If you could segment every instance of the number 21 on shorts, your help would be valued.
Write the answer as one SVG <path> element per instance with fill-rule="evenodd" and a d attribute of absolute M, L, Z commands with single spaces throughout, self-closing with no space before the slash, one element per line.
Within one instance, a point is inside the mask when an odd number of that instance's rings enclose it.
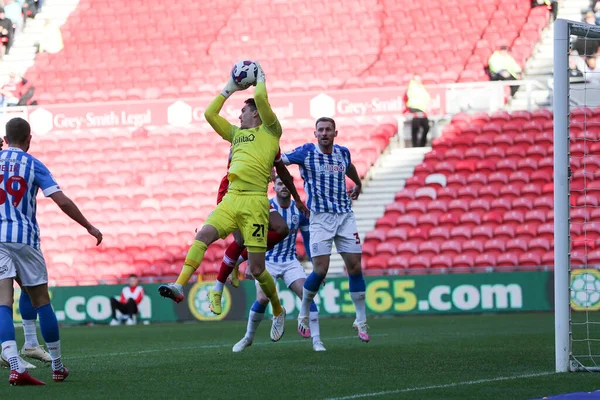
<path fill-rule="evenodd" d="M 265 235 L 265 228 L 264 224 L 253 224 L 254 229 L 255 228 L 252 234 L 253 237 L 264 237 Z"/>

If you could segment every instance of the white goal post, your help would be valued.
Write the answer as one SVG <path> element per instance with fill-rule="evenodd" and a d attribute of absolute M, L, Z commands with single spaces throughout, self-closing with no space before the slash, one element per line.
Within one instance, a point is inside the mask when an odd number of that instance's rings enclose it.
<path fill-rule="evenodd" d="M 557 19 L 554 24 L 554 85 L 553 89 L 554 139 L 554 266 L 555 348 L 555 367 L 557 372 L 578 371 L 600 371 L 600 311 L 597 306 L 600 293 L 596 285 L 600 275 L 597 271 L 597 265 L 587 265 L 587 225 L 592 223 L 587 217 L 577 222 L 582 230 L 585 256 L 574 267 L 577 271 L 571 269 L 572 247 L 571 229 L 573 224 L 570 218 L 572 208 L 584 209 L 583 216 L 596 207 L 588 206 L 587 200 L 582 206 L 578 201 L 576 206 L 571 205 L 570 191 L 571 161 L 577 161 L 585 167 L 588 154 L 588 143 L 583 143 L 583 153 L 571 154 L 570 143 L 589 140 L 587 134 L 588 126 L 599 123 L 586 120 L 589 114 L 584 112 L 579 132 L 584 131 L 583 135 L 571 137 L 571 107 L 588 107 L 592 108 L 600 106 L 600 84 L 588 84 L 582 78 L 576 88 L 570 83 L 569 62 L 569 54 L 574 39 L 581 40 L 587 48 L 587 40 L 597 40 L 600 44 L 600 26 L 590 25 L 579 22 Z M 578 195 L 588 196 L 587 184 L 584 177 L 583 190 L 578 190 Z M 578 306 L 572 312 L 572 300 Z"/>

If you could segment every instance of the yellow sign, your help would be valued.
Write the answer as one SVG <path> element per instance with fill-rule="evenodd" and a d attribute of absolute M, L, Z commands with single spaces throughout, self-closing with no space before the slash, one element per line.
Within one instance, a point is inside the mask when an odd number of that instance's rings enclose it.
<path fill-rule="evenodd" d="M 193 285 L 188 294 L 188 306 L 192 314 L 197 319 L 201 321 L 216 321 L 224 319 L 228 314 L 231 308 L 231 296 L 227 287 L 223 287 L 222 306 L 223 311 L 220 316 L 213 314 L 209 307 L 208 293 L 214 284 L 214 282 L 198 282 Z"/>
<path fill-rule="evenodd" d="M 579 269 L 571 271 L 571 283 L 570 287 L 571 299 L 571 306 L 574 311 L 595 311 L 600 310 L 600 271 L 593 269 Z"/>

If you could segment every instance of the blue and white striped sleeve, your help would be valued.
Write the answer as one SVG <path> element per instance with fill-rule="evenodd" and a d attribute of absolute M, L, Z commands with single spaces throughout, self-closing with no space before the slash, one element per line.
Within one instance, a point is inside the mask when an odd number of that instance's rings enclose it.
<path fill-rule="evenodd" d="M 351 155 L 349 149 L 345 147 L 341 146 L 340 145 L 340 149 L 343 155 L 343 156 L 347 161 L 347 165 L 349 165 L 352 163 L 351 159 Z"/>
<path fill-rule="evenodd" d="M 57 192 L 61 191 L 60 187 L 46 166 L 41 162 L 35 158 L 34 163 L 34 184 L 38 186 L 42 191 L 45 197 L 47 197 Z"/>
<path fill-rule="evenodd" d="M 305 144 L 305 145 L 298 147 L 295 149 L 288 152 L 282 154 L 281 157 L 285 165 L 295 164 L 302 165 L 307 156 L 311 146 L 311 144 Z"/>

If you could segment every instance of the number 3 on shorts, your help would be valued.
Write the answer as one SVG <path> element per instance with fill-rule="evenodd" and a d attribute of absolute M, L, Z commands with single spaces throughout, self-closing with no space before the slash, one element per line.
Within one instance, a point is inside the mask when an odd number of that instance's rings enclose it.
<path fill-rule="evenodd" d="M 358 233 L 354 233 L 354 235 L 356 239 L 356 244 L 360 244 L 361 242 L 360 237 Z"/>
<path fill-rule="evenodd" d="M 264 237 L 265 233 L 265 228 L 264 224 L 254 224 L 252 225 L 255 229 L 252 234 L 253 237 Z"/>

